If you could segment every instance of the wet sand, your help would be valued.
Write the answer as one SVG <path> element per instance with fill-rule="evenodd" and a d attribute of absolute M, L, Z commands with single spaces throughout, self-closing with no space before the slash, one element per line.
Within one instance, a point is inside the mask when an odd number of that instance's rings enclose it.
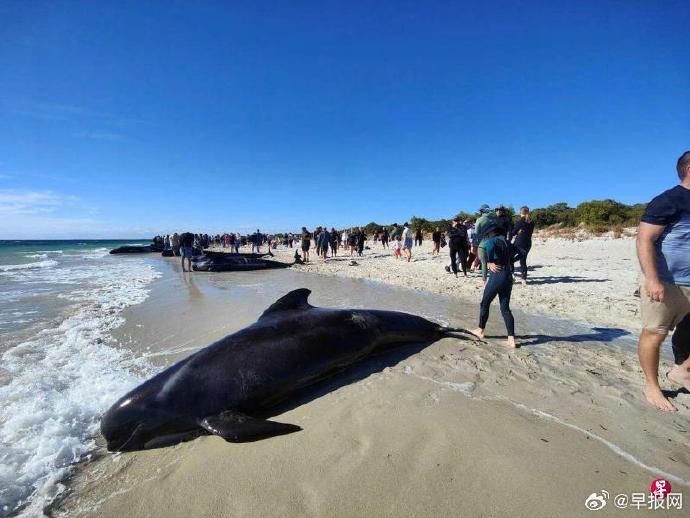
<path fill-rule="evenodd" d="M 489 516 L 583 516 L 586 496 L 604 488 L 609 494 L 647 492 L 651 481 L 661 475 L 684 493 L 690 488 L 690 394 L 677 393 L 678 414 L 662 414 L 648 407 L 641 398 L 642 380 L 634 349 L 635 335 L 623 327 L 602 327 L 515 312 L 522 348 L 511 352 L 505 348 L 503 324 L 496 306 L 488 326 L 489 344 L 446 338 L 424 348 L 412 346 L 368 361 L 277 409 L 275 420 L 300 425 L 304 431 L 249 444 L 229 444 L 216 437 L 204 437 L 178 446 L 152 451 L 103 456 L 82 467 L 71 481 L 68 496 L 50 510 L 56 515 L 141 516 Z M 159 369 L 252 322 L 274 300 L 291 289 L 308 286 L 313 292 L 311 304 L 338 307 L 367 307 L 408 311 L 456 326 L 473 326 L 478 303 L 369 281 L 291 270 L 260 272 L 182 275 L 175 260 L 161 260 L 164 277 L 154 282 L 150 299 L 127 312 L 127 323 L 116 334 L 121 346 L 141 352 Z M 661 369 L 670 367 L 666 357 Z"/>

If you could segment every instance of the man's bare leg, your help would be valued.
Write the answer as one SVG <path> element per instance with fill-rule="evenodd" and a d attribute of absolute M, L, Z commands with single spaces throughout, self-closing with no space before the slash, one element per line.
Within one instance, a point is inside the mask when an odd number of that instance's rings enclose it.
<path fill-rule="evenodd" d="M 638 351 L 640 363 L 645 376 L 645 386 L 644 393 L 648 402 L 658 408 L 665 411 L 677 411 L 677 409 L 663 394 L 658 382 L 658 371 L 660 347 L 666 337 L 666 334 L 658 333 L 643 329 L 639 340 Z"/>

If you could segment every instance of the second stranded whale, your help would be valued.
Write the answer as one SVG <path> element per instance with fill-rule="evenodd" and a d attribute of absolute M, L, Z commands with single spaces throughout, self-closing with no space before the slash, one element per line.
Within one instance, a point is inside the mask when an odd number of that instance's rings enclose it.
<path fill-rule="evenodd" d="M 119 399 L 102 417 L 101 430 L 110 451 L 128 451 L 162 447 L 207 434 L 217 435 L 231 442 L 247 442 L 298 431 L 299 426 L 266 420 L 256 416 L 306 387 L 334 375 L 370 355 L 407 344 L 429 342 L 457 333 L 469 334 L 466 330 L 447 328 L 418 316 L 400 312 L 376 310 L 316 308 L 308 303 L 309 289 L 297 289 L 280 298 L 261 315 L 257 322 L 206 347 L 168 368 Z"/>

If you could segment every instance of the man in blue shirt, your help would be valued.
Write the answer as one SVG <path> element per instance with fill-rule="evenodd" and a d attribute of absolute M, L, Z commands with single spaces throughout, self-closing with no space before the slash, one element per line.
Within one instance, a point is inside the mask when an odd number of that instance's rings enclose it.
<path fill-rule="evenodd" d="M 654 198 L 648 205 L 640 223 L 637 240 L 637 253 L 644 277 L 640 290 L 642 326 L 638 350 L 640 361 L 645 377 L 645 397 L 649 403 L 664 411 L 677 411 L 676 407 L 663 395 L 658 380 L 659 349 L 666 337 L 690 312 L 690 151 L 686 151 L 678 160 L 677 168 L 680 184 Z M 667 374 L 668 380 L 690 390 L 690 359 L 685 359 Z"/>

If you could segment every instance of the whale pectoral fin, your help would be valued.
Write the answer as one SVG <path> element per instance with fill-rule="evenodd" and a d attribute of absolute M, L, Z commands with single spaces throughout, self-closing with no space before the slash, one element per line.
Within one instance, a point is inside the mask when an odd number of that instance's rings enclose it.
<path fill-rule="evenodd" d="M 295 432 L 302 430 L 299 426 L 259 419 L 236 412 L 231 411 L 227 411 L 220 414 L 206 417 L 199 423 L 201 427 L 210 433 L 221 437 L 230 442 L 249 442 L 271 437 Z"/>

